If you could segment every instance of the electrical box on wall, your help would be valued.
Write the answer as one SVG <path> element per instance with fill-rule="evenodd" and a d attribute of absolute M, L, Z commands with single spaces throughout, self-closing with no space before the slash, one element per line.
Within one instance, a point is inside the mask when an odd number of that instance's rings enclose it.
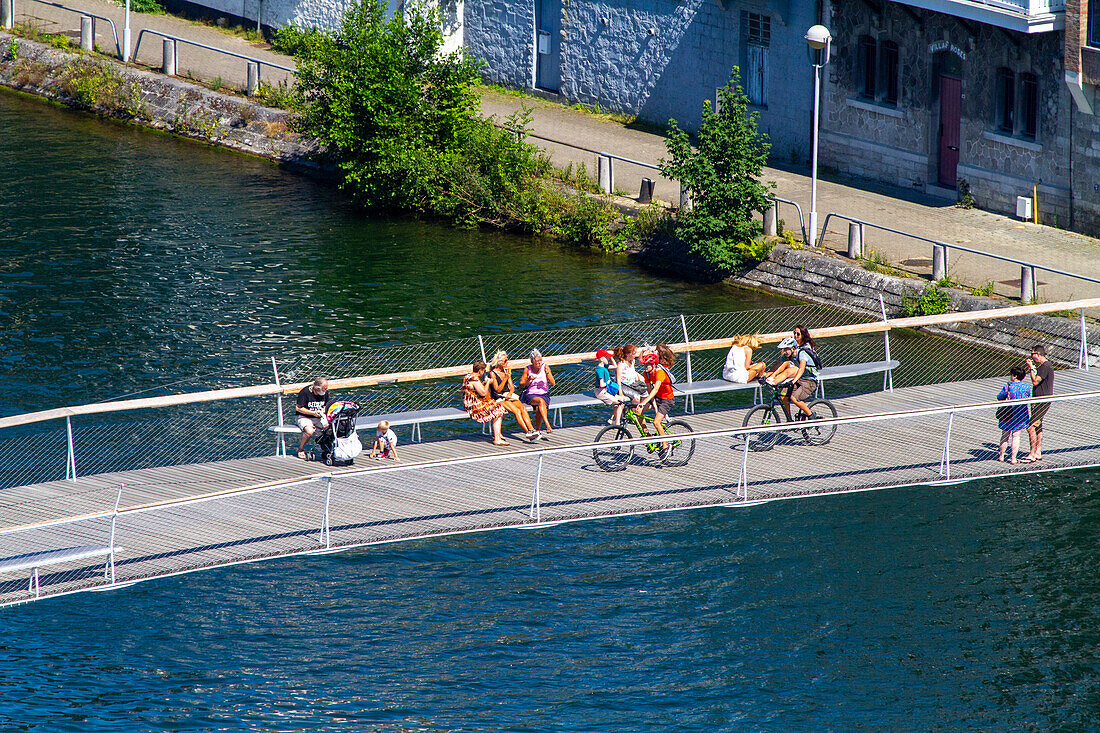
<path fill-rule="evenodd" d="M 1016 216 L 1024 220 L 1029 220 L 1032 218 L 1033 206 L 1032 198 L 1024 196 L 1018 196 L 1016 203 Z"/>
<path fill-rule="evenodd" d="M 538 53 L 546 55 L 551 53 L 551 36 L 549 32 L 540 30 L 538 33 Z"/>

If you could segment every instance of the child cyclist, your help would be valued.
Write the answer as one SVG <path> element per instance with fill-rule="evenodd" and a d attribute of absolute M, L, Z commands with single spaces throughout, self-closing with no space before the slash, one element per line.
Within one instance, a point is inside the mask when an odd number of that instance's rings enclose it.
<path fill-rule="evenodd" d="M 645 369 L 644 378 L 649 392 L 634 409 L 640 415 L 651 402 L 655 411 L 654 424 L 657 434 L 661 436 L 665 435 L 663 423 L 675 405 L 675 397 L 672 385 L 672 376 L 670 370 L 675 360 L 675 355 L 664 343 L 658 343 L 654 352 L 648 352 L 642 356 L 641 361 Z M 661 443 L 661 449 L 666 450 L 669 444 Z"/>

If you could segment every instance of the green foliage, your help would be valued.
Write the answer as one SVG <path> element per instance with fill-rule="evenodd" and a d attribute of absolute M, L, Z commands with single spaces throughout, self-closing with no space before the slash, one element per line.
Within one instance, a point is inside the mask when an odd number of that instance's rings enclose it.
<path fill-rule="evenodd" d="M 598 181 L 589 174 L 586 166 L 583 162 L 578 164 L 575 169 L 571 161 L 565 169 L 558 169 L 555 173 L 555 177 L 566 185 L 577 190 L 589 193 L 601 193 Z"/>
<path fill-rule="evenodd" d="M 323 42 L 323 35 L 315 28 L 304 29 L 291 24 L 282 27 L 276 30 L 271 41 L 272 48 L 281 53 L 301 59 L 313 56 L 315 51 Z"/>
<path fill-rule="evenodd" d="M 294 109 L 296 102 L 296 96 L 285 80 L 284 80 L 275 85 L 261 81 L 257 89 L 256 96 L 261 103 L 267 106 L 288 109 Z"/>
<path fill-rule="evenodd" d="M 615 234 L 606 249 L 620 252 L 625 250 L 629 244 L 637 242 L 645 242 L 650 241 L 662 235 L 668 235 L 672 233 L 676 222 L 671 212 L 654 202 L 649 204 L 635 216 L 627 219 L 623 225 Z"/>
<path fill-rule="evenodd" d="M 995 282 L 991 280 L 982 285 L 982 286 L 970 289 L 971 295 L 989 297 L 994 294 Z"/>
<path fill-rule="evenodd" d="M 130 7 L 131 11 L 149 14 L 163 14 L 165 10 L 161 0 L 130 0 Z M 121 5 L 125 5 L 125 0 L 115 0 Z"/>
<path fill-rule="evenodd" d="M 136 83 L 124 78 L 107 63 L 84 61 L 67 64 L 59 80 L 59 87 L 77 106 L 88 109 L 98 109 L 123 116 L 146 118 L 148 114 L 140 89 Z"/>
<path fill-rule="evenodd" d="M 872 272 L 896 276 L 908 276 L 908 274 L 901 271 L 891 265 L 888 258 L 880 252 L 870 248 L 865 255 L 859 258 L 859 261 L 864 268 Z"/>
<path fill-rule="evenodd" d="M 942 314 L 947 312 L 950 302 L 949 295 L 934 283 L 915 294 L 906 294 L 903 298 L 902 308 L 906 316 L 922 316 Z"/>
<path fill-rule="evenodd" d="M 976 205 L 976 201 L 973 196 L 969 183 L 966 179 L 959 179 L 957 183 L 958 199 L 956 207 L 963 209 L 973 209 Z"/>
<path fill-rule="evenodd" d="M 716 113 L 708 100 L 703 106 L 701 126 L 694 149 L 690 136 L 671 119 L 666 144 L 669 158 L 661 163 L 662 174 L 682 183 L 691 192 L 694 209 L 679 215 L 675 233 L 709 263 L 723 270 L 732 270 L 745 263 L 765 258 L 770 245 L 762 242 L 762 224 L 752 216 L 768 207 L 772 184 L 760 181 L 770 146 L 767 136 L 759 133 L 756 126 L 757 113 L 748 111 L 748 98 L 736 80 L 740 73 L 735 66 L 731 80 L 719 91 L 719 109 Z"/>
<path fill-rule="evenodd" d="M 8 50 L 8 56 L 10 60 L 15 60 L 18 58 L 19 50 L 19 44 L 15 38 L 11 38 L 9 41 Z"/>
<path fill-rule="evenodd" d="M 210 88 L 215 91 L 221 90 L 224 85 L 224 81 L 220 75 L 214 78 L 210 83 Z"/>

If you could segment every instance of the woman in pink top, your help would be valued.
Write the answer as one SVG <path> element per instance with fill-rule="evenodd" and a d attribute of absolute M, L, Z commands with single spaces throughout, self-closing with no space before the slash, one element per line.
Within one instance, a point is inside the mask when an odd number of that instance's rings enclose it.
<path fill-rule="evenodd" d="M 523 390 L 521 398 L 525 403 L 531 405 L 535 412 L 534 428 L 538 431 L 540 423 L 544 425 L 545 432 L 542 436 L 543 441 L 547 439 L 546 434 L 554 432 L 548 417 L 549 391 L 555 384 L 555 380 L 549 366 L 544 364 L 542 355 L 537 349 L 533 349 L 530 353 L 531 364 L 525 368 L 521 378 L 520 385 Z"/>

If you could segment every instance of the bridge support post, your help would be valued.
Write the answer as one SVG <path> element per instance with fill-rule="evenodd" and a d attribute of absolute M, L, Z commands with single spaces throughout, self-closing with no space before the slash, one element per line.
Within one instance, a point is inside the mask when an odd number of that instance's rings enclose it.
<path fill-rule="evenodd" d="M 1087 333 L 1087 329 L 1085 319 L 1084 308 L 1079 311 L 1080 327 L 1080 348 L 1078 368 L 1088 371 L 1089 367 Z"/>
<path fill-rule="evenodd" d="M 277 391 L 276 395 L 277 399 L 277 425 L 281 428 L 284 424 L 283 406 L 280 377 L 277 366 L 276 358 L 273 356 L 271 360 L 272 364 Z M 284 432 L 277 432 L 276 447 L 276 456 L 286 456 L 285 437 Z"/>
<path fill-rule="evenodd" d="M 329 515 L 332 484 L 332 476 L 327 477 L 324 507 L 322 519 L 321 533 L 318 541 L 325 544 L 326 549 L 331 548 L 330 519 Z"/>
<path fill-rule="evenodd" d="M 543 455 L 539 454 L 531 504 L 529 515 L 536 523 L 541 523 L 541 505 L 540 488 L 543 463 Z"/>
<path fill-rule="evenodd" d="M 693 383 L 691 356 L 691 352 L 689 347 L 690 341 L 684 315 L 682 313 L 680 317 L 685 346 L 687 377 L 687 382 L 689 386 Z M 686 409 L 689 414 L 694 414 L 693 394 L 688 394 L 686 400 Z"/>
<path fill-rule="evenodd" d="M 891 361 L 890 340 L 890 330 L 888 326 L 884 331 L 884 359 L 887 363 Z M 892 382 L 892 369 L 887 369 L 884 374 L 884 380 L 883 391 L 893 391 Z M 883 296 L 879 293 L 880 306 L 883 322 L 888 325 L 888 320 L 885 308 Z"/>
<path fill-rule="evenodd" d="M 953 419 L 954 413 L 952 410 L 949 415 L 939 470 L 939 474 L 950 480 L 950 440 L 953 424 Z"/>
<path fill-rule="evenodd" d="M 77 477 L 75 459 L 75 453 L 71 423 L 71 418 L 67 416 L 66 418 L 67 452 L 66 478 L 75 481 Z"/>
<path fill-rule="evenodd" d="M 108 579 L 113 586 L 116 580 L 115 574 L 114 551 L 115 545 L 117 520 L 122 493 L 124 485 L 120 483 L 116 499 L 110 529 L 109 542 L 108 546 L 110 550 L 107 563 L 105 567 L 105 579 Z"/>

